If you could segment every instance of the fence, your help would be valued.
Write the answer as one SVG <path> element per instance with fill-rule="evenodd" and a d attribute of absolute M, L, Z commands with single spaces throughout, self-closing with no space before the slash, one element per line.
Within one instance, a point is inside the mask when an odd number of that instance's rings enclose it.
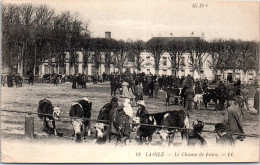
<path fill-rule="evenodd" d="M 33 114 L 38 115 L 52 116 L 53 118 L 54 116 L 50 114 L 48 114 L 33 112 L 20 111 L 12 110 L 1 110 L 1 112 L 16 113 L 20 113 L 27 114 L 30 116 L 26 116 L 25 119 L 25 136 L 31 138 L 35 137 L 34 136 L 34 119 L 31 115 Z M 156 125 L 146 124 L 142 124 L 129 122 L 125 122 L 125 124 L 138 125 L 142 126 L 146 126 L 160 128 L 174 129 L 191 131 L 194 129 L 188 128 L 173 127 L 167 126 Z M 99 122 L 105 122 L 109 123 L 109 121 L 107 120 L 96 120 L 88 118 L 71 117 L 65 116 L 58 116 L 61 118 L 73 120 L 71 119 L 78 119 L 90 121 Z M 255 138 L 259 138 L 260 136 L 256 134 L 243 134 L 227 132 L 227 134 L 237 135 L 242 136 Z M 215 131 L 207 130 L 202 130 L 202 132 L 215 133 L 216 133 Z M 214 125 L 217 123 L 209 123 L 205 122 L 204 124 L 209 125 Z M 108 126 L 107 124 L 106 126 Z"/>

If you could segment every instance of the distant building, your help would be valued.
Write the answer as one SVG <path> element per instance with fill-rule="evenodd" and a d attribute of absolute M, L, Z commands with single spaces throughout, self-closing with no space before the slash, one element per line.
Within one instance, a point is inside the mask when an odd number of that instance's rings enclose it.
<path fill-rule="evenodd" d="M 237 70 L 235 75 L 231 69 L 223 72 L 223 74 L 218 70 L 214 78 L 213 72 L 209 66 L 209 62 L 212 58 L 206 54 L 205 54 L 202 60 L 204 61 L 200 72 L 193 70 L 188 61 L 190 56 L 186 51 L 182 56 L 180 60 L 182 64 L 176 75 L 180 77 L 185 76 L 189 74 L 196 79 L 203 78 L 207 78 L 208 80 L 212 80 L 215 78 L 219 80 L 226 80 L 228 76 L 231 76 L 233 80 L 240 80 L 245 83 L 251 83 L 255 80 L 257 76 L 256 71 L 249 71 L 245 74 L 242 70 Z M 84 69 L 83 64 L 83 56 L 82 51 L 77 51 L 78 57 L 76 66 L 71 66 L 67 60 L 65 63 L 65 67 L 61 67 L 55 66 L 54 58 L 46 60 L 39 68 L 39 76 L 43 76 L 45 74 L 50 74 L 57 73 L 61 74 L 70 75 L 81 73 L 86 73 L 84 74 L 92 75 L 95 73 L 103 74 L 102 73 L 106 72 L 104 60 L 104 54 L 102 57 L 100 67 L 97 69 L 94 65 L 92 58 L 89 59 L 88 67 Z M 142 61 L 141 68 L 141 72 L 144 72 L 146 74 L 155 74 L 154 61 L 153 55 L 147 51 L 143 51 L 141 54 Z M 172 70 L 170 58 L 170 53 L 166 52 L 161 56 L 159 70 L 159 75 L 172 75 Z M 127 59 L 125 62 L 123 69 L 123 72 L 128 71 L 131 73 L 138 72 L 135 67 L 134 62 L 131 62 Z M 176 40 L 183 40 L 181 41 L 190 40 L 194 40 L 200 38 L 192 36 L 190 37 L 158 37 L 167 41 Z M 111 64 L 110 67 L 110 71 L 107 73 L 119 72 L 118 68 Z M 111 32 L 105 32 L 105 38 L 111 38 Z M 66 54 L 66 59 L 69 59 L 69 53 Z"/>

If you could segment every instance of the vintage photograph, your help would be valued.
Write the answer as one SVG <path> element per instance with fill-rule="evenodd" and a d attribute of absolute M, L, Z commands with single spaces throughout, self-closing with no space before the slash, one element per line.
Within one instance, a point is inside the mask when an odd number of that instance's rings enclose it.
<path fill-rule="evenodd" d="M 259 162 L 259 89 L 260 85 L 259 56 L 259 1 L 191 1 L 167 0 L 3 0 L 1 6 L 1 125 L 1 162 L 6 163 L 177 163 L 222 162 Z"/>

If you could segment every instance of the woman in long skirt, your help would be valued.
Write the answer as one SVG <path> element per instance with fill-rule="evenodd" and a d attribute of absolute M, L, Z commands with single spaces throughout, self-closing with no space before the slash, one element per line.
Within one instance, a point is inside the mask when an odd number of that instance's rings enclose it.
<path fill-rule="evenodd" d="M 129 94 L 128 85 L 129 85 L 127 81 L 126 83 L 125 80 L 122 84 L 122 86 L 123 92 L 122 97 L 126 98 L 124 97 L 129 98 Z"/>

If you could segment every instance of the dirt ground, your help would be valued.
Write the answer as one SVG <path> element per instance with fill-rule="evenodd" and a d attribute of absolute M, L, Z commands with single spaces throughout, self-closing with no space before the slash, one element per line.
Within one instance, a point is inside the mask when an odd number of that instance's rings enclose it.
<path fill-rule="evenodd" d="M 71 89 L 71 83 L 58 84 L 58 86 L 54 86 L 51 84 L 46 84 L 40 83 L 33 85 L 24 84 L 23 87 L 14 88 L 1 87 L 1 109 L 37 112 L 38 102 L 42 99 L 46 97 L 52 102 L 54 106 L 58 105 L 62 109 L 61 114 L 63 116 L 68 116 L 70 107 L 73 102 L 78 100 L 83 97 L 87 97 L 93 103 L 92 119 L 97 119 L 98 112 L 103 105 L 109 102 L 111 98 L 110 93 L 110 86 L 108 82 L 101 84 L 93 84 L 91 83 L 87 84 L 87 89 Z M 24 141 L 24 126 L 25 114 L 1 112 L 1 136 L 3 141 L 7 140 Z M 50 143 L 61 142 L 76 143 L 70 139 L 74 130 L 68 119 L 63 119 L 56 124 L 57 130 L 65 136 L 63 137 L 56 137 L 52 135 L 49 135 L 42 131 L 42 121 L 34 114 L 34 128 L 36 137 L 34 141 Z M 204 110 L 194 110 L 190 115 L 190 124 L 197 119 L 210 123 L 215 123 L 222 122 L 224 117 L 224 112 L 202 109 Z M 259 117 L 256 112 L 252 107 L 253 103 L 253 97 L 249 99 L 250 106 L 250 112 L 246 111 L 243 117 L 244 130 L 246 134 L 258 134 L 259 126 Z M 165 92 L 161 91 L 158 99 L 151 99 L 146 96 L 144 98 L 147 109 L 150 113 L 166 111 L 174 109 L 174 106 L 165 107 L 164 103 Z M 214 145 L 216 136 L 216 134 L 203 132 L 202 135 L 208 143 Z M 247 137 L 244 142 L 238 142 L 241 143 L 248 143 L 258 145 L 259 139 Z M 160 145 L 160 140 L 158 135 L 154 134 L 152 145 Z M 181 138 L 179 132 L 176 136 L 175 145 L 181 145 Z M 135 139 L 136 133 L 131 133 L 131 140 L 133 144 L 138 143 Z M 87 138 L 83 143 L 91 143 L 94 138 L 93 133 L 92 136 Z M 204 130 L 214 130 L 214 126 L 210 125 L 205 125 Z M 95 123 L 92 123 L 92 133 L 94 132 L 93 127 Z M 123 98 L 119 98 L 119 101 L 123 102 Z M 136 112 L 136 107 L 133 107 L 134 111 Z"/>

